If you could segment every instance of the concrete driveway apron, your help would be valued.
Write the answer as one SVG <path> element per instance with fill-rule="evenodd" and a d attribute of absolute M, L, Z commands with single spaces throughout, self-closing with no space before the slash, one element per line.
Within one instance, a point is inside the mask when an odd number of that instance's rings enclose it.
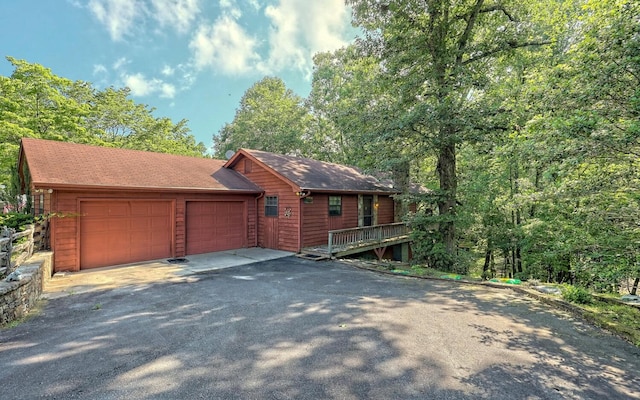
<path fill-rule="evenodd" d="M 259 248 L 247 248 L 202 254 L 188 256 L 182 259 L 170 260 L 160 260 L 116 266 L 92 269 L 73 273 L 57 273 L 45 285 L 43 296 L 46 300 L 75 294 L 114 289 L 130 289 L 135 287 L 139 288 L 158 283 L 185 282 L 194 281 L 193 275 L 205 272 L 291 256 L 293 253 L 276 250 Z"/>

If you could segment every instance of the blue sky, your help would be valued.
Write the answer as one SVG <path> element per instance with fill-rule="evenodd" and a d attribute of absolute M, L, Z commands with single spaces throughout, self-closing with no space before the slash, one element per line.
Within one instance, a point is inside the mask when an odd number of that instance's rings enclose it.
<path fill-rule="evenodd" d="M 338 49 L 352 41 L 356 34 L 350 23 L 351 15 L 343 0 L 0 0 L 0 52 L 3 57 L 10 56 L 46 66 L 55 74 L 70 79 L 92 82 L 96 88 L 129 86 L 135 101 L 156 108 L 155 116 L 168 116 L 176 122 L 184 118 L 197 139 L 210 147 L 212 138 L 226 122 L 231 122 L 244 92 L 264 76 L 278 76 L 298 95 L 305 97 L 309 94 L 313 53 Z M 0 75 L 9 76 L 12 71 L 11 65 L 3 58 L 0 62 Z"/>

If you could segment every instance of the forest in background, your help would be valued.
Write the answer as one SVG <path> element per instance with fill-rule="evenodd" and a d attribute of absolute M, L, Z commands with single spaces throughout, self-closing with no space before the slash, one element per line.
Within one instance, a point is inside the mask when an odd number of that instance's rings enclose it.
<path fill-rule="evenodd" d="M 346 0 L 353 8 L 353 23 L 362 30 L 361 38 L 345 49 L 315 55 L 311 94 L 306 98 L 295 95 L 278 77 L 265 77 L 244 94 L 233 121 L 225 125 L 213 139 L 216 155 L 243 147 L 304 156 L 376 170 L 392 171 L 430 189 L 429 194 L 421 196 L 419 213 L 408 218 L 414 229 L 414 251 L 420 260 L 440 270 L 462 273 L 475 270 L 487 278 L 499 275 L 553 282 L 570 282 L 599 291 L 616 291 L 618 283 L 640 277 L 640 176 L 640 3 L 629 0 L 533 0 L 529 1 L 437 0 Z"/>
<path fill-rule="evenodd" d="M 368 171 L 392 171 L 405 189 L 412 182 L 430 189 L 426 195 L 404 197 L 421 205 L 417 213 L 407 217 L 414 230 L 414 253 L 418 260 L 436 269 L 460 273 L 474 271 L 486 278 L 499 275 L 553 282 L 570 282 L 599 291 L 614 291 L 619 283 L 640 277 L 640 181 L 638 173 L 640 150 L 640 4 L 631 0 L 394 0 L 346 0 L 353 9 L 353 24 L 361 29 L 361 37 L 345 49 L 315 55 L 311 92 L 305 99 L 292 92 L 279 77 L 265 77 L 246 91 L 232 120 L 213 137 L 216 157 L 242 147 L 303 156 L 356 166 Z M 45 67 L 8 57 L 15 70 L 10 77 L 0 77 L 0 182 L 11 191 L 20 138 L 33 137 L 205 157 L 206 148 L 191 135 L 185 119 L 174 124 L 170 119 L 153 117 L 153 108 L 131 101 L 128 88 L 95 89 L 91 83 L 58 77 Z"/>

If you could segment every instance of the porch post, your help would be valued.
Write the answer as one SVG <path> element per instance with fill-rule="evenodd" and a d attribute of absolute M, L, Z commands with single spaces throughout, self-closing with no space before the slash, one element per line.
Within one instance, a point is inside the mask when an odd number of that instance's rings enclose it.
<path fill-rule="evenodd" d="M 378 195 L 373 195 L 373 201 L 372 208 L 373 218 L 372 225 L 378 225 L 378 217 L 379 199 Z"/>
<path fill-rule="evenodd" d="M 329 256 L 331 259 L 332 255 L 332 250 L 333 236 L 333 232 L 329 232 L 328 235 L 329 235 L 328 240 L 328 250 Z"/>
<path fill-rule="evenodd" d="M 364 220 L 363 201 L 363 196 L 362 194 L 358 194 L 358 227 L 360 227 L 364 226 Z"/>

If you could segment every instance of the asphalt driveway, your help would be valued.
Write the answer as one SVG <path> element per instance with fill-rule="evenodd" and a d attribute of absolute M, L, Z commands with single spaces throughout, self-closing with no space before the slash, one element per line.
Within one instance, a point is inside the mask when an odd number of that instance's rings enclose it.
<path fill-rule="evenodd" d="M 316 262 L 290 257 L 192 275 L 185 280 L 148 282 L 48 299 L 41 314 L 14 328 L 0 331 L 0 395 L 1 399 L 67 398 L 110 399 L 315 399 L 328 398 L 351 399 L 640 399 L 640 349 L 512 291 L 380 275 L 334 262 Z"/>

